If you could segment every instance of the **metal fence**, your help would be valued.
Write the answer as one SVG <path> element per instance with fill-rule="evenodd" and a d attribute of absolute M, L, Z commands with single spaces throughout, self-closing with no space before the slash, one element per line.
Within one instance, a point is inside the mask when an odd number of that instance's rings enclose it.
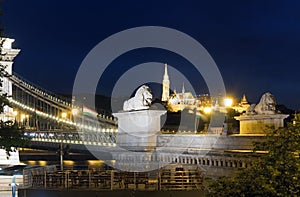
<path fill-rule="evenodd" d="M 69 170 L 63 171 L 35 170 L 28 174 L 24 175 L 24 182 L 29 188 L 36 189 L 88 189 L 111 190 L 140 190 L 144 191 L 147 190 L 151 191 L 164 190 L 203 190 L 203 175 L 201 169 L 187 169 L 180 167 L 176 167 L 172 168 L 163 168 L 157 171 L 145 172 L 127 172 L 115 170 Z"/>
<path fill-rule="evenodd" d="M 23 183 L 22 188 L 30 188 L 39 183 L 38 177 L 42 176 L 46 176 L 48 174 L 52 173 L 56 173 L 56 166 L 54 165 L 50 165 L 52 166 L 45 166 L 41 167 L 37 166 L 38 167 L 25 168 L 23 171 Z"/>

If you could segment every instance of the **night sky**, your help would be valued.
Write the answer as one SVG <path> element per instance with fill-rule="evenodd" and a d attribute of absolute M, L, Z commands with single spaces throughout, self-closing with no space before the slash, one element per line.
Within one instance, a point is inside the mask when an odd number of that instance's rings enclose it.
<path fill-rule="evenodd" d="M 300 1 L 256 0 L 198 1 L 109 1 L 87 0 L 83 1 L 51 0 L 42 0 L 20 1 L 4 0 L 2 7 L 2 26 L 4 30 L 4 35 L 15 39 L 14 47 L 23 50 L 15 60 L 14 71 L 33 83 L 53 92 L 67 94 L 71 94 L 73 85 L 77 70 L 88 52 L 101 41 L 113 34 L 126 29 L 141 26 L 162 26 L 176 29 L 190 35 L 202 44 L 214 59 L 220 70 L 228 93 L 238 98 L 245 94 L 250 102 L 257 102 L 262 94 L 269 91 L 276 97 L 278 103 L 294 109 L 300 109 L 300 10 Z M 195 75 L 186 61 L 168 51 L 151 49 L 141 49 L 123 55 L 115 60 L 107 71 L 103 79 L 107 84 L 104 89 L 98 90 L 98 93 L 109 95 L 114 83 L 122 73 L 134 65 L 149 61 L 166 62 L 178 69 L 195 84 L 196 94 L 202 94 L 208 92 L 202 78 Z"/>

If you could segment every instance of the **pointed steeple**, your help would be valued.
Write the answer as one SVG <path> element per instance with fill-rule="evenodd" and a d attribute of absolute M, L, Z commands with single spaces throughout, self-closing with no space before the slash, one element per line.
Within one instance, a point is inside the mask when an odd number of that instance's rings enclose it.
<path fill-rule="evenodd" d="M 162 93 L 162 99 L 160 100 L 164 101 L 168 101 L 169 97 L 169 92 L 170 84 L 167 68 L 167 64 L 163 64 L 165 65 L 164 75 L 163 78 L 162 87 L 163 85 L 162 90 L 163 88 Z"/>
<path fill-rule="evenodd" d="M 185 88 L 184 83 L 183 81 L 182 91 L 183 95 L 185 92 Z"/>
<path fill-rule="evenodd" d="M 246 98 L 245 94 L 244 94 L 241 101 L 241 104 L 248 104 L 248 102 Z"/>
<path fill-rule="evenodd" d="M 164 79 L 167 78 L 168 80 L 169 76 L 168 78 L 167 64 L 163 64 L 165 65 L 164 78 Z"/>

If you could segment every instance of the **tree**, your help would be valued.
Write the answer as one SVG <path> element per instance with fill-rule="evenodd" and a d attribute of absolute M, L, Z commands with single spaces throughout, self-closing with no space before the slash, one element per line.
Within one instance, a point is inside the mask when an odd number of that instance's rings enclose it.
<path fill-rule="evenodd" d="M 300 196 L 300 162 L 299 158 L 300 146 L 300 124 L 298 123 L 295 125 L 289 124 L 287 127 L 276 130 L 267 135 L 265 142 L 258 142 L 254 143 L 254 154 L 258 154 L 257 151 L 265 151 L 266 153 L 260 156 L 254 161 L 250 167 L 238 171 L 231 177 L 222 177 L 212 182 L 209 186 L 210 195 L 213 196 L 288 196 Z"/>
<path fill-rule="evenodd" d="M 9 151 L 15 151 L 17 147 L 23 147 L 29 144 L 29 140 L 24 138 L 23 135 L 23 130 L 16 125 L 18 124 L 12 121 L 5 121 L 7 122 L 0 121 L 0 148 L 5 149 L 8 155 L 9 155 Z"/>

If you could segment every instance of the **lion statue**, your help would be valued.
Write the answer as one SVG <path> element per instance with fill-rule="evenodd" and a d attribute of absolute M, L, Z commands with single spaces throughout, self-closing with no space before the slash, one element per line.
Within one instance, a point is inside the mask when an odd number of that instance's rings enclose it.
<path fill-rule="evenodd" d="M 150 104 L 151 106 L 152 99 L 153 97 L 151 93 L 151 89 L 147 86 L 146 85 L 142 85 L 136 92 L 134 97 L 129 99 L 130 100 L 126 100 L 123 105 L 123 111 L 127 111 L 142 110 L 149 109 Z"/>
<path fill-rule="evenodd" d="M 259 103 L 256 105 L 252 105 L 248 108 L 247 113 L 250 114 L 274 114 L 276 110 L 276 103 L 275 98 L 271 93 L 267 92 L 268 93 L 263 94 L 261 98 Z"/>

